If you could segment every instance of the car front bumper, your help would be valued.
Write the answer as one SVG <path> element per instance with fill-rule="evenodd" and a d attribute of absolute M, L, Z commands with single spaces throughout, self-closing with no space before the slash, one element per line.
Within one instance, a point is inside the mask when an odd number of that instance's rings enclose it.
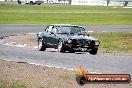
<path fill-rule="evenodd" d="M 100 45 L 88 46 L 76 46 L 76 47 L 71 44 L 66 44 L 66 46 L 67 50 L 71 50 L 71 49 L 75 51 L 82 52 L 87 52 L 92 50 L 92 49 L 100 47 L 98 46 Z"/>

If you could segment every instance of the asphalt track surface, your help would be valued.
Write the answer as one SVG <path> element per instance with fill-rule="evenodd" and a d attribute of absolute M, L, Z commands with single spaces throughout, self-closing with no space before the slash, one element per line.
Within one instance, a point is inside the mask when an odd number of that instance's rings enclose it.
<path fill-rule="evenodd" d="M 88 53 L 66 53 L 52 52 L 46 51 L 42 52 L 37 50 L 38 49 L 32 49 L 17 47 L 2 45 L 0 45 L 0 58 L 5 59 L 11 61 L 21 62 L 25 62 L 40 65 L 44 65 L 57 67 L 76 70 L 79 65 L 82 65 L 84 68 L 85 69 L 91 72 L 101 73 L 105 73 L 127 74 L 131 74 L 132 76 L 132 55 L 124 54 L 119 55 L 109 54 L 105 54 L 99 53 L 96 55 L 91 55 Z M 12 35 L 28 33 L 36 33 L 42 31 L 43 31 L 46 26 L 44 25 L 21 25 L 9 25 L 1 24 L 0 27 L 0 37 Z M 100 25 L 98 26 L 83 26 L 88 29 L 87 30 L 87 31 L 104 32 L 132 32 L 132 26 L 125 25 L 119 26 L 112 25 L 110 26 L 104 25 L 106 26 Z"/>
<path fill-rule="evenodd" d="M 22 24 L 7 24 L 9 25 L 5 24 L 1 24 L 0 27 L 0 37 L 4 36 L 13 35 L 26 33 L 33 32 L 37 33 L 38 32 L 43 31 L 46 27 L 46 25 L 34 25 L 30 24 L 26 25 Z M 97 26 L 83 26 L 85 27 L 87 31 L 102 32 L 132 32 L 132 25 L 117 25 L 119 26 L 115 25 L 109 25 L 111 26 L 107 25 L 99 25 Z"/>

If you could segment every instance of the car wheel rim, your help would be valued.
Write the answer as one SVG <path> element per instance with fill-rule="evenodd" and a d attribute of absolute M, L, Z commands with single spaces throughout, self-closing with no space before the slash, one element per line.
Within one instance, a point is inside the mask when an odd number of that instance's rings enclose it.
<path fill-rule="evenodd" d="M 58 46 L 58 51 L 61 51 L 62 47 L 62 42 L 60 42 Z"/>
<path fill-rule="evenodd" d="M 39 41 L 38 48 L 41 49 L 42 45 L 42 41 L 40 39 Z"/>

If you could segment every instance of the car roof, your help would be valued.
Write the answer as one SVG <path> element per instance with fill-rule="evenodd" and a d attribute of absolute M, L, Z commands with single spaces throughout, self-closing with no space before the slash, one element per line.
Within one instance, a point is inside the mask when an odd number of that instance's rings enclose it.
<path fill-rule="evenodd" d="M 69 24 L 51 24 L 51 26 L 74 26 L 83 27 L 81 26 Z"/>

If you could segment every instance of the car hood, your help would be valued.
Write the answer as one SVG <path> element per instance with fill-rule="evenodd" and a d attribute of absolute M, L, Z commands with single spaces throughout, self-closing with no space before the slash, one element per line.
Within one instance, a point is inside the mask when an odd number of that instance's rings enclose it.
<path fill-rule="evenodd" d="M 82 39 L 95 40 L 99 40 L 91 36 L 83 35 L 62 35 L 60 36 L 64 39 Z"/>

